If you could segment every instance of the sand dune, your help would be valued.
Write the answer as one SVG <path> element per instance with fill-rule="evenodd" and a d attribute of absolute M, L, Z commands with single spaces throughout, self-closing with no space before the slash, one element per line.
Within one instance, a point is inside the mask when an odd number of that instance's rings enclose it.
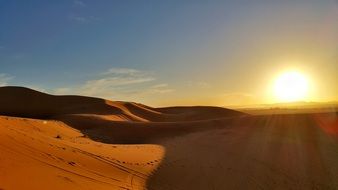
<path fill-rule="evenodd" d="M 0 87 L 0 112 L 3 115 L 46 119 L 61 115 L 74 114 L 90 114 L 108 116 L 113 116 L 110 120 L 131 121 L 155 121 L 168 122 L 204 120 L 224 117 L 244 115 L 243 113 L 223 108 L 211 107 L 201 107 L 193 108 L 189 107 L 173 108 L 152 108 L 141 104 L 115 101 L 115 102 L 97 98 L 78 96 L 55 96 L 43 93 L 26 88 L 20 87 Z"/>
<path fill-rule="evenodd" d="M 324 113 L 272 115 L 253 116 L 236 111 L 217 107 L 180 107 L 154 108 L 136 103 L 124 102 L 77 96 L 54 96 L 20 87 L 1 87 L 0 92 L 0 151 L 0 190 L 21 189 L 171 189 L 316 189 L 338 189 L 338 121 L 336 112 Z"/>

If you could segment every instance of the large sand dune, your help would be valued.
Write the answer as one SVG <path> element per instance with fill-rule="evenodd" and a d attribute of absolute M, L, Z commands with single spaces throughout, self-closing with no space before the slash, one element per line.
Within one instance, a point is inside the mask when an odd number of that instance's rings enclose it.
<path fill-rule="evenodd" d="M 336 113 L 252 116 L 228 109 L 215 107 L 184 107 L 154 108 L 136 103 L 110 101 L 96 98 L 76 96 L 54 96 L 19 87 L 2 87 L 0 93 L 0 190 L 23 189 L 132 189 L 244 189 L 338 189 L 338 121 Z"/>

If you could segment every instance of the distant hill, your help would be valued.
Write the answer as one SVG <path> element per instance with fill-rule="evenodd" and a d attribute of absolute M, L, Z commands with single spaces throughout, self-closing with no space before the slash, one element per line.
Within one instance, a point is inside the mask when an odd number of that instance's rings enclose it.
<path fill-rule="evenodd" d="M 44 93 L 23 87 L 0 87 L 0 115 L 35 118 L 53 118 L 62 115 L 76 114 L 99 115 L 111 120 L 136 121 L 151 121 L 155 122 L 186 121 L 204 120 L 243 115 L 243 113 L 237 111 L 219 107 L 198 106 L 186 107 L 178 107 L 156 108 L 146 106 L 142 104 L 131 102 L 111 101 L 98 98 L 79 96 L 57 96 Z"/>

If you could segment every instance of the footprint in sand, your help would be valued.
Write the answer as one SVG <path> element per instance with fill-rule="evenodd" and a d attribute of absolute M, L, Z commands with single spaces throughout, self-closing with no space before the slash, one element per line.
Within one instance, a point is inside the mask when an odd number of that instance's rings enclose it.
<path fill-rule="evenodd" d="M 69 182 L 73 182 L 74 181 L 69 178 L 64 176 L 62 176 L 58 175 L 58 177 L 62 178 L 64 180 Z M 1 190 L 1 189 L 0 188 L 0 190 Z"/>
<path fill-rule="evenodd" d="M 76 163 L 71 161 L 72 162 L 68 162 L 68 164 L 73 166 L 77 164 Z"/>

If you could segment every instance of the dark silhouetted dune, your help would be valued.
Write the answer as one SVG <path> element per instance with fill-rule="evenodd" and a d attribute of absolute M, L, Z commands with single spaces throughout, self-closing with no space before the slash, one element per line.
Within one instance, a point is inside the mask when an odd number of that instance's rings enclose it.
<path fill-rule="evenodd" d="M 75 114 L 84 114 L 107 115 L 117 116 L 121 119 L 133 121 L 159 121 L 163 122 L 176 121 L 204 120 L 224 117 L 244 115 L 243 113 L 223 108 L 213 107 L 187 107 L 165 108 L 152 108 L 141 104 L 117 101 L 113 102 L 102 99 L 89 97 L 77 96 L 56 96 L 43 93 L 31 89 L 20 87 L 0 87 L 0 115 L 17 116 L 35 118 L 51 118 L 58 115 Z"/>
<path fill-rule="evenodd" d="M 51 117 L 55 115 L 66 114 L 110 114 L 121 114 L 122 110 L 112 106 L 105 104 L 105 100 L 97 98 L 84 97 L 80 96 L 55 96 L 43 93 L 33 90 L 27 88 L 19 87 L 0 87 L 0 104 L 2 105 L 0 108 L 0 112 L 2 115 L 17 116 L 36 118 L 46 118 Z"/>

